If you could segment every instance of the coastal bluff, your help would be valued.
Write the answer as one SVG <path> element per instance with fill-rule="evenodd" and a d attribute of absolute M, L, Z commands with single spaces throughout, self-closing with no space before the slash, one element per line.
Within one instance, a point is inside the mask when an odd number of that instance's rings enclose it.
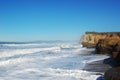
<path fill-rule="evenodd" d="M 106 71 L 104 76 L 105 80 L 120 80 L 120 38 L 116 37 L 110 37 L 103 39 L 99 40 L 97 44 L 96 45 L 95 49 L 97 54 L 108 54 L 111 58 L 113 60 L 108 60 L 107 63 L 111 65 L 112 65 L 113 68 L 112 68 L 107 71 Z"/>
<path fill-rule="evenodd" d="M 95 48 L 97 43 L 98 43 L 99 40 L 104 39 L 110 37 L 112 37 L 113 39 L 113 37 L 117 39 L 119 39 L 120 37 L 120 32 L 86 32 L 81 39 L 81 44 L 82 42 L 83 47 L 91 48 Z"/>
<path fill-rule="evenodd" d="M 108 64 L 110 64 L 112 68 L 107 70 L 104 75 L 104 79 L 107 80 L 120 80 L 120 32 L 86 32 L 83 36 L 81 40 L 81 45 L 82 43 L 83 47 L 91 48 L 95 48 L 95 53 L 98 54 L 106 54 L 110 56 L 110 58 L 109 58 L 104 61 L 103 62 L 103 63 Z"/>
<path fill-rule="evenodd" d="M 113 58 L 114 58 L 116 62 L 120 65 L 120 32 L 101 32 L 103 33 L 95 32 L 86 32 L 83 37 L 82 36 L 81 42 L 83 46 L 84 47 L 91 48 L 95 48 L 95 53 L 98 54 L 107 54 Z"/>

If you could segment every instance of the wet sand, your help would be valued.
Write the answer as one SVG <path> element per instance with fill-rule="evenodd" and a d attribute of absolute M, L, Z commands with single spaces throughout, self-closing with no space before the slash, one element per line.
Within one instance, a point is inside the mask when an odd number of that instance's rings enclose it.
<path fill-rule="evenodd" d="M 103 60 L 98 60 L 100 61 L 96 61 L 89 63 L 86 64 L 83 70 L 95 72 L 99 72 L 103 73 L 107 70 L 111 68 L 111 66 L 107 64 L 105 64 L 104 65 Z"/>

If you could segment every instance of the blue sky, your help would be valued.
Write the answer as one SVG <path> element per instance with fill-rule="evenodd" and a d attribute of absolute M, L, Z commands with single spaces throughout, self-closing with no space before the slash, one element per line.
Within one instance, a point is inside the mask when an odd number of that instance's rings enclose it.
<path fill-rule="evenodd" d="M 0 0 L 0 41 L 25 41 L 44 40 L 75 40 L 79 39 L 82 34 L 87 31 L 110 32 L 120 31 L 120 0 Z"/>

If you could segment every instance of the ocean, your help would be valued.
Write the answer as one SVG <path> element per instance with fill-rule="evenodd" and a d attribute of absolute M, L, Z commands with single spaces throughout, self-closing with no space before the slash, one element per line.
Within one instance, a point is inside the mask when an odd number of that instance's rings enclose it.
<path fill-rule="evenodd" d="M 100 60 L 105 58 L 108 56 L 102 55 L 89 55 L 87 54 L 94 51 L 94 49 L 88 49 L 82 46 L 80 43 L 72 41 L 42 41 L 40 42 L 25 42 L 21 43 L 17 42 L 0 42 L 0 80 L 96 80 L 99 75 L 96 75 L 96 72 L 91 72 L 83 70 L 85 64 L 90 63 L 94 61 Z M 82 55 L 85 54 L 87 55 Z"/>

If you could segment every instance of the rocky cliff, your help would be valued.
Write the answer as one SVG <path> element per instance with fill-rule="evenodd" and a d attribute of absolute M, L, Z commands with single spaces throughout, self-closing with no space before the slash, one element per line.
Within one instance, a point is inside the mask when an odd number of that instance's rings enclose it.
<path fill-rule="evenodd" d="M 96 47 L 96 53 L 99 54 L 108 54 L 109 53 L 111 55 L 114 53 L 118 54 L 116 53 L 120 52 L 120 38 L 110 37 L 104 39 L 100 39 L 96 45 L 95 49 Z"/>
<path fill-rule="evenodd" d="M 115 68 L 112 68 L 107 71 L 106 71 L 104 76 L 105 80 L 120 80 L 120 32 L 112 32 L 104 33 L 90 32 L 86 32 L 81 41 L 82 45 L 85 47 L 90 48 L 94 48 L 95 46 L 96 53 L 99 54 L 106 54 L 110 55 L 110 56 L 113 61 L 109 61 L 110 65 L 111 64 L 115 66 L 111 66 Z"/>
<path fill-rule="evenodd" d="M 99 40 L 97 44 L 96 45 L 96 49 L 95 49 L 97 54 L 108 54 L 109 55 L 113 58 L 114 58 L 118 65 L 119 64 L 120 66 L 120 38 L 114 37 L 110 37 L 103 39 Z"/>
<path fill-rule="evenodd" d="M 86 32 L 85 35 L 84 34 L 81 40 L 81 44 L 82 42 L 83 47 L 92 48 L 94 48 L 100 39 L 104 39 L 110 37 L 120 38 L 120 33 L 118 32 L 101 32 L 103 33 L 95 32 Z"/>

